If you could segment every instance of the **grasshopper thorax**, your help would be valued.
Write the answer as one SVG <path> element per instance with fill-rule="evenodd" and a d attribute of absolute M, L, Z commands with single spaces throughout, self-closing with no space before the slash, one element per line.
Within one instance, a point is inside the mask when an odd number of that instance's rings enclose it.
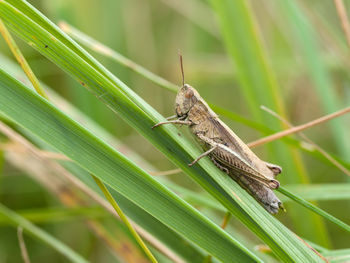
<path fill-rule="evenodd" d="M 186 118 L 187 114 L 200 98 L 199 94 L 194 88 L 187 84 L 184 84 L 180 89 L 176 97 L 176 101 L 175 106 L 176 115 L 180 118 Z"/>

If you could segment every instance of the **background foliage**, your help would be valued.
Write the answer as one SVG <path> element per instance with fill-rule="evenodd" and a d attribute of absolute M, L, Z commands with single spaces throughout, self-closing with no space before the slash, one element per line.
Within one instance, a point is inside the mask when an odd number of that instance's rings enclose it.
<path fill-rule="evenodd" d="M 261 110 L 259 105 L 264 105 L 276 111 L 294 124 L 306 122 L 349 105 L 348 48 L 333 1 L 327 1 L 226 1 L 222 0 L 202 1 L 143 0 L 113 1 L 71 1 L 29 1 L 34 6 L 55 23 L 63 20 L 167 80 L 179 84 L 181 80 L 177 52 L 183 53 L 186 82 L 197 88 L 201 95 L 211 103 L 222 118 L 244 141 L 248 142 L 284 128 L 276 118 Z M 90 261 L 95 262 L 118 260 L 128 262 L 139 262 L 146 259 L 123 225 L 96 204 L 84 199 L 84 203 L 67 208 L 59 201 L 62 197 L 28 175 L 41 169 L 29 170 L 34 161 L 7 145 L 7 136 L 1 134 L 1 147 L 0 202 L 48 232 Z M 176 169 L 177 156 L 166 160 L 161 144 L 147 135 L 150 125 L 146 117 L 136 129 L 125 120 L 130 113 L 117 115 L 103 103 L 104 93 L 95 96 L 84 88 L 56 65 L 45 58 L 44 46 L 41 54 L 21 40 L 15 38 L 37 77 L 82 112 L 77 118 L 73 109 L 63 106 L 69 116 L 78 119 L 98 137 L 114 143 L 116 138 L 124 144 L 118 150 L 138 165 L 125 164 L 131 172 L 141 168 L 148 172 Z M 297 137 L 257 147 L 254 151 L 263 159 L 281 165 L 284 170 L 279 179 L 282 185 L 308 200 L 317 201 L 316 205 L 349 224 L 349 181 L 345 174 Z M 285 199 L 287 212 L 278 214 L 274 227 L 278 228 L 277 220 L 306 240 L 331 260 L 347 260 L 350 237 L 348 233 L 297 204 Z M 106 57 L 91 51 L 91 54 L 137 94 L 164 116 L 173 115 L 174 93 Z M 116 192 L 115 196 L 128 212 L 129 217 L 155 235 L 157 240 L 185 261 L 191 259 L 198 263 L 206 258 L 206 252 L 158 222 Z M 253 217 L 251 209 L 247 216 L 239 212 L 230 221 L 227 231 L 242 247 L 246 247 L 260 259 L 270 262 L 276 260 L 274 256 L 259 252 L 256 246 L 267 242 L 282 261 L 292 260 L 292 249 L 284 254 L 287 244 L 277 245 L 278 237 L 267 231 L 254 230 L 254 224 L 248 224 L 248 218 Z M 160 177 L 159 181 L 171 189 L 219 226 L 226 211 L 184 172 Z M 349 116 L 345 116 L 304 132 L 313 140 L 341 162 L 345 167 L 350 168 Z M 6 217 L 0 217 L 0 262 L 17 262 L 21 260 L 15 228 L 10 227 Z M 65 258 L 35 239 L 25 235 L 26 245 L 33 262 L 45 262 L 49 257 L 52 262 L 65 262 Z M 0 68 L 22 82 L 25 78 L 10 60 L 12 56 L 5 42 L 1 39 Z M 53 150 L 36 137 L 6 118 L 8 124 L 40 148 Z M 112 233 L 113 252 L 96 235 L 96 222 Z M 161 221 L 172 215 L 171 210 L 152 214 Z M 153 247 L 153 251 L 161 263 L 170 259 Z M 80 168 L 65 162 L 65 167 L 72 172 Z M 3 2 L 1 17 L 9 23 L 10 18 L 5 18 L 5 6 Z M 58 105 L 59 99 L 51 94 L 53 104 Z M 15 162 L 11 153 L 17 153 L 20 162 Z M 88 117 L 96 123 L 88 124 L 83 119 Z M 98 191 L 91 180 L 84 182 Z M 208 231 L 215 228 L 203 221 Z M 4 1 L 16 6 L 20 1 Z M 184 137 L 188 136 L 187 129 L 181 128 Z M 80 170 L 79 174 L 86 180 L 87 174 Z M 248 251 L 251 261 L 256 257 Z M 112 188 L 113 182 L 104 177 Z M 260 227 L 268 227 L 262 220 Z M 4 112 L 6 99 L 2 98 Z M 216 171 L 209 167 L 204 171 Z M 226 242 L 235 243 L 228 237 Z M 225 235 L 215 232 L 220 238 Z M 177 131 L 169 128 L 169 133 Z M 35 38 L 33 46 L 38 45 Z M 257 214 L 265 212 L 258 209 Z"/>

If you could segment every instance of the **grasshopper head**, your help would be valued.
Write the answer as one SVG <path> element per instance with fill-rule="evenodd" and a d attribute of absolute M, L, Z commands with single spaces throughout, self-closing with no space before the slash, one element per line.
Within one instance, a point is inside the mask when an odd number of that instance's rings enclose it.
<path fill-rule="evenodd" d="M 194 88 L 187 84 L 184 84 L 180 90 L 179 91 L 176 97 L 176 102 L 175 106 L 176 114 L 179 118 L 183 118 L 187 116 L 187 114 L 197 101 L 199 100 L 200 96 L 199 94 Z"/>

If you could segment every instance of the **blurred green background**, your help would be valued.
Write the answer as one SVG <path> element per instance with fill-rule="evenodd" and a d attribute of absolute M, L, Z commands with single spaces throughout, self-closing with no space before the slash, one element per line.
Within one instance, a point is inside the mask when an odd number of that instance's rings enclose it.
<path fill-rule="evenodd" d="M 231 30 L 239 30 L 244 23 L 239 16 L 232 16 L 225 22 L 217 18 L 217 14 L 224 15 L 225 10 L 214 12 L 210 3 L 198 0 L 74 0 L 56 0 L 52 1 L 28 1 L 55 23 L 65 21 L 160 76 L 176 84 L 181 85 L 178 49 L 184 57 L 185 80 L 199 91 L 203 98 L 224 109 L 275 131 L 282 129 L 270 115 L 259 108 L 261 104 L 278 111 L 278 103 L 282 104 L 288 120 L 295 124 L 301 124 L 350 105 L 349 51 L 333 1 L 248 1 L 251 14 L 255 21 L 253 27 L 260 39 L 257 43 L 263 49 L 277 89 L 270 93 L 256 83 L 255 89 L 247 90 L 243 82 L 258 77 L 241 69 L 259 63 L 255 59 L 240 61 L 234 59 L 238 52 L 247 52 L 251 43 L 228 38 L 225 34 Z M 56 214 L 39 225 L 94 262 L 106 262 L 113 259 L 111 254 L 82 223 L 87 215 L 97 216 L 112 228 L 115 234 L 119 234 L 121 245 L 136 247 L 123 226 L 113 224 L 111 219 L 105 212 L 95 207 L 88 211 L 75 213 L 64 208 L 46 189 L 1 157 L 0 192 L 0 201 L 15 210 L 37 214 L 40 219 L 52 211 L 62 212 L 61 217 Z M 159 170 L 167 170 L 176 168 L 154 147 L 94 97 L 53 64 L 30 47 L 18 40 L 19 45 L 37 77 L 93 119 Z M 310 154 L 298 144 L 288 144 L 279 142 L 253 149 L 264 160 L 277 163 L 285 169 L 279 178 L 282 184 L 310 183 L 315 184 L 350 183 L 345 174 L 317 154 Z M 350 237 L 336 226 L 322 220 L 296 204 L 286 203 L 287 213 L 281 213 L 276 216 L 292 230 L 313 242 L 331 249 L 347 248 L 350 243 Z M 105 57 L 90 51 L 97 59 L 164 116 L 173 115 L 175 94 L 159 86 Z M 350 163 L 350 116 L 344 116 L 335 121 L 308 129 L 305 133 L 320 146 L 339 159 L 348 167 Z M 0 262 L 21 262 L 16 232 L 0 219 Z M 64 258 L 32 238 L 25 236 L 27 246 L 32 262 L 65 262 Z M 350 224 L 349 199 L 339 200 L 324 200 L 318 202 L 318 206 Z M 219 112 L 223 120 L 247 143 L 266 134 L 231 118 Z M 199 192 L 203 191 L 191 180 L 182 173 L 166 176 L 177 184 Z M 244 229 L 240 231 L 242 225 L 234 218 L 230 221 L 232 227 L 254 244 L 259 244 L 259 240 Z M 219 224 L 223 214 L 202 207 L 197 207 Z M 0 53 L 13 58 L 5 42 L 0 38 Z M 236 41 L 236 47 L 230 46 L 231 41 Z M 256 98 L 251 98 L 251 92 L 255 93 Z M 346 3 L 349 11 L 350 4 Z"/>

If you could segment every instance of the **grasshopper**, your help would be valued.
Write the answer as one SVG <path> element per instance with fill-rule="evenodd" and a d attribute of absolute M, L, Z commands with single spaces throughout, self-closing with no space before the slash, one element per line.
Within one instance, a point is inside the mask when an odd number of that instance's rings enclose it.
<path fill-rule="evenodd" d="M 234 179 L 271 213 L 277 213 L 282 206 L 281 202 L 271 189 L 277 189 L 280 184 L 274 177 L 282 172 L 281 167 L 270 163 L 265 162 L 258 158 L 242 140 L 224 123 L 219 118 L 203 99 L 195 89 L 189 85 L 184 83 L 184 78 L 182 62 L 182 58 L 180 55 L 180 60 L 183 82 L 182 88 L 181 86 L 176 97 L 175 108 L 176 115 L 171 117 L 165 122 L 161 122 L 153 126 L 153 128 L 166 124 L 176 124 L 187 125 L 205 152 L 196 158 L 189 166 L 192 166 L 205 156 L 209 156 L 212 161 L 216 166 Z"/>

